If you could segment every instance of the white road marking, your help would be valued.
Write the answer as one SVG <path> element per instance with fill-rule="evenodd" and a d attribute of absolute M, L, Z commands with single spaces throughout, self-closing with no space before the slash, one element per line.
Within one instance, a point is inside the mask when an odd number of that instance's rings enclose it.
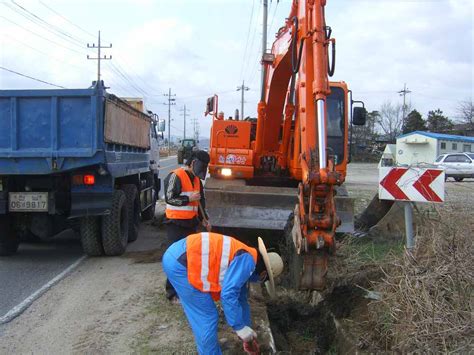
<path fill-rule="evenodd" d="M 34 301 L 40 297 L 53 286 L 61 280 L 76 268 L 83 261 L 88 257 L 84 255 L 71 265 L 63 271 L 32 294 L 19 304 L 14 307 L 4 315 L 5 316 L 0 317 L 0 324 L 4 324 L 9 322 L 18 316 L 26 310 Z"/>

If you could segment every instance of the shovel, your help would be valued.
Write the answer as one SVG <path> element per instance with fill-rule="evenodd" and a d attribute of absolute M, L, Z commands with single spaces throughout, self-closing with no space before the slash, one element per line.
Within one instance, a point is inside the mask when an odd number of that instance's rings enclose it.
<path fill-rule="evenodd" d="M 202 216 L 203 220 L 204 223 L 205 221 L 207 232 L 211 232 L 211 229 L 207 226 L 209 226 L 209 222 L 207 218 L 204 216 L 206 216 L 204 212 L 204 210 L 200 202 L 199 203 L 199 210 Z"/>

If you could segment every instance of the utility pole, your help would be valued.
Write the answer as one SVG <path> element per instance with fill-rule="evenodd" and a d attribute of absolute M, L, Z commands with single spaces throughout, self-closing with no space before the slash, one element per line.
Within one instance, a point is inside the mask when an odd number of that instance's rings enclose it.
<path fill-rule="evenodd" d="M 243 81 L 241 86 L 239 86 L 237 87 L 237 91 L 241 91 L 241 111 L 240 115 L 242 120 L 245 118 L 244 113 L 244 92 L 249 90 L 249 87 L 246 87 Z"/>
<path fill-rule="evenodd" d="M 97 85 L 99 85 L 101 74 L 101 60 L 112 60 L 111 54 L 108 58 L 105 54 L 102 58 L 101 55 L 101 49 L 104 48 L 112 48 L 112 44 L 109 44 L 109 46 L 101 46 L 101 38 L 100 29 L 98 32 L 98 45 L 96 46 L 94 42 L 92 45 L 87 44 L 87 48 L 97 49 L 98 50 L 98 54 L 96 58 L 92 58 L 88 55 L 87 54 L 87 59 L 92 60 L 96 60 L 98 61 L 97 80 Z"/>
<path fill-rule="evenodd" d="M 263 60 L 263 56 L 265 55 L 267 47 L 267 30 L 268 0 L 263 0 L 263 25 L 262 46 L 262 65 L 261 86 L 261 101 L 264 101 L 265 97 L 265 88 L 264 84 L 266 73 L 265 68 L 265 64 Z M 243 113 L 242 116 L 243 118 Z"/>
<path fill-rule="evenodd" d="M 192 119 L 193 125 L 194 138 L 197 142 L 199 139 L 199 122 L 197 118 L 194 118 Z"/>
<path fill-rule="evenodd" d="M 407 88 L 406 83 L 404 85 L 404 89 L 398 92 L 401 95 L 399 96 L 403 96 L 403 101 L 402 112 L 403 118 L 402 116 L 403 122 L 403 127 L 405 127 L 406 123 L 406 95 L 412 92 Z"/>
<path fill-rule="evenodd" d="M 187 112 L 186 105 L 184 105 L 182 110 L 179 110 L 184 113 L 182 114 L 184 118 L 184 126 L 183 139 L 186 139 L 186 120 Z"/>
<path fill-rule="evenodd" d="M 162 95 L 168 97 L 168 101 L 167 103 L 163 103 L 164 105 L 168 105 L 168 155 L 170 155 L 170 141 L 171 123 L 170 125 L 171 119 L 171 106 L 176 105 L 175 101 L 177 100 L 174 98 L 172 98 L 176 96 L 176 94 L 171 95 L 171 88 L 169 88 L 169 92 L 168 94 L 164 94 Z"/>

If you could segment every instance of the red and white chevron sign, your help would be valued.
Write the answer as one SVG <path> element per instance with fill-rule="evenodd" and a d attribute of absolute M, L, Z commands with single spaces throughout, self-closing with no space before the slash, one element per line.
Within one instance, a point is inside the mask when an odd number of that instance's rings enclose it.
<path fill-rule="evenodd" d="M 445 175 L 442 169 L 423 168 L 411 167 L 379 167 L 379 199 L 390 200 L 397 200 L 419 202 L 444 202 L 444 187 Z"/>

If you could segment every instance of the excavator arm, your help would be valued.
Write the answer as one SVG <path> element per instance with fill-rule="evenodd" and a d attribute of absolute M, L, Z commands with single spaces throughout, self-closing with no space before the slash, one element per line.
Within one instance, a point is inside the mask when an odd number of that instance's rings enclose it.
<path fill-rule="evenodd" d="M 266 75 L 264 83 L 265 96 L 258 106 L 256 153 L 257 167 L 262 159 L 269 154 L 275 156 L 281 168 L 288 167 L 288 153 L 290 142 L 292 120 L 298 132 L 294 134 L 293 144 L 301 147 L 298 159 L 301 170 L 301 181 L 298 187 L 298 205 L 295 211 L 293 238 L 297 252 L 304 254 L 305 260 L 300 287 L 311 289 L 323 288 L 327 265 L 327 255 L 334 250 L 334 237 L 336 229 L 341 222 L 336 213 L 334 186 L 344 183 L 345 172 L 336 171 L 333 156 L 328 156 L 327 135 L 327 98 L 330 94 L 329 75 L 334 68 L 329 68 L 328 48 L 336 43 L 330 36 L 331 30 L 326 26 L 324 14 L 325 0 L 294 0 L 289 16 L 284 27 L 279 30 L 267 62 L 264 60 Z M 277 134 L 282 126 L 282 137 L 280 142 Z"/>
<path fill-rule="evenodd" d="M 294 211 L 294 224 L 292 234 L 292 242 L 300 259 L 304 259 L 302 272 L 298 272 L 298 282 L 294 285 L 303 289 L 320 289 L 324 287 L 328 256 L 335 251 L 335 233 L 353 231 L 353 202 L 344 191 L 342 184 L 345 178 L 348 159 L 348 142 L 349 114 L 352 103 L 347 86 L 344 82 L 330 82 L 329 78 L 334 72 L 335 41 L 331 36 L 331 29 L 326 26 L 324 10 L 327 0 L 293 0 L 289 16 L 276 35 L 271 51 L 262 54 L 262 89 L 256 120 L 227 120 L 218 116 L 217 97 L 209 99 L 206 113 L 213 113 L 213 124 L 211 130 L 211 161 L 209 166 L 211 178 L 206 181 L 206 195 L 208 199 L 208 207 L 213 225 L 223 228 L 236 228 L 283 231 L 289 215 Z M 264 9 L 268 1 L 264 0 Z"/>

